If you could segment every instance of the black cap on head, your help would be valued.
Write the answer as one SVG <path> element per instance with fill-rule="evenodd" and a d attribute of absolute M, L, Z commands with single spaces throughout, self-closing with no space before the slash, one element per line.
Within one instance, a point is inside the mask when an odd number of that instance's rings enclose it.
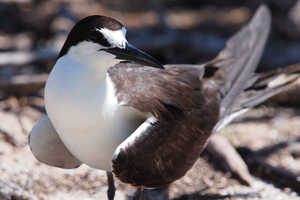
<path fill-rule="evenodd" d="M 97 31 L 97 29 L 106 28 L 110 30 L 118 30 L 122 29 L 123 25 L 115 19 L 108 17 L 97 15 L 92 15 L 94 16 L 89 16 L 81 20 L 73 27 L 66 40 L 59 54 L 58 58 L 61 57 L 67 53 L 71 46 L 77 45 L 79 42 L 86 41 L 92 41 L 106 47 L 112 46 L 110 44 L 104 36 Z"/>
<path fill-rule="evenodd" d="M 62 57 L 68 52 L 71 47 L 76 45 L 81 42 L 86 41 L 90 41 L 102 45 L 99 47 L 99 51 L 105 51 L 111 54 L 115 55 L 115 58 L 121 61 L 129 61 L 145 65 L 159 68 L 163 68 L 162 64 L 154 58 L 146 53 L 140 50 L 127 42 L 125 37 L 126 29 L 123 29 L 123 25 L 115 19 L 103 16 L 95 15 L 84 18 L 81 20 L 74 26 L 69 34 L 67 39 L 63 46 L 58 58 Z M 115 35 L 110 33 L 121 30 L 122 32 L 121 40 L 117 40 L 120 35 Z M 117 41 L 117 44 L 113 43 Z"/>

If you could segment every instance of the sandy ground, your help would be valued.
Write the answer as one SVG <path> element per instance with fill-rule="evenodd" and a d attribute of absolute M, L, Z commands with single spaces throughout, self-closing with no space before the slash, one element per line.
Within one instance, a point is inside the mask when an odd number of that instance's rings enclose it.
<path fill-rule="evenodd" d="M 1 135 L 0 146 L 0 200 L 13 199 L 105 199 L 107 189 L 105 172 L 93 169 L 83 165 L 77 169 L 71 170 L 66 170 L 44 165 L 34 158 L 27 144 L 28 133 L 33 125 L 42 115 L 38 103 L 42 103 L 42 99 L 36 97 L 17 101 L 14 97 L 0 102 L 0 131 Z M 264 159 L 273 166 L 284 168 L 300 176 L 300 157 L 296 154 L 299 150 L 299 141 L 300 135 L 299 131 L 300 123 L 299 109 L 279 107 L 267 107 L 263 106 L 248 113 L 223 130 L 222 132 L 231 142 L 235 147 L 247 147 L 257 152 L 274 145 L 287 141 L 289 145 L 268 154 Z M 170 185 L 168 192 L 170 199 L 182 200 L 201 199 L 215 200 L 220 199 L 233 200 L 252 199 L 277 199 L 300 199 L 299 192 L 287 187 L 275 185 L 262 177 L 255 177 L 255 184 L 251 187 L 243 185 L 228 172 L 219 167 L 219 162 L 204 152 L 191 170 L 181 179 Z M 118 182 L 116 199 L 129 199 L 136 189 Z"/>
<path fill-rule="evenodd" d="M 252 187 L 244 185 L 237 180 L 235 176 L 221 167 L 221 163 L 206 152 L 202 153 L 192 169 L 182 178 L 171 185 L 167 193 L 170 199 L 177 200 L 287 200 L 300 200 L 300 192 L 294 188 L 300 188 L 300 95 L 294 91 L 287 94 L 279 102 L 288 101 L 299 107 L 288 108 L 284 107 L 269 107 L 263 106 L 248 113 L 234 122 L 220 133 L 226 136 L 233 145 L 239 149 L 246 148 L 260 155 L 258 163 L 248 167 L 256 180 Z M 65 170 L 45 165 L 36 160 L 33 156 L 27 144 L 28 133 L 43 114 L 43 99 L 39 97 L 29 97 L 18 99 L 13 97 L 9 98 L 0 99 L 0 200 L 22 200 L 29 199 L 54 200 L 79 199 L 83 200 L 96 199 L 106 199 L 106 192 L 107 188 L 105 172 L 93 169 L 83 165 L 77 169 L 71 170 Z M 60 0 L 53 1 L 36 1 L 40 4 L 23 4 L 20 8 L 8 5 L 2 7 L 2 25 L 6 25 L 7 33 L 0 35 L 0 50 L 29 50 L 35 47 L 54 47 L 58 41 L 65 40 L 65 36 L 58 33 L 65 31 L 69 31 L 73 24 L 71 18 L 75 16 L 79 18 L 93 14 L 99 14 L 113 16 L 126 23 L 129 28 L 138 28 L 157 24 L 159 18 L 153 10 L 144 10 L 126 13 L 122 11 L 110 10 L 94 1 L 75 0 L 67 9 Z M 186 11 L 182 9 L 166 10 L 166 23 L 172 28 L 190 29 L 207 21 L 209 26 L 205 25 L 204 31 L 213 24 L 218 25 L 223 28 L 214 30 L 219 34 L 229 35 L 226 26 L 238 28 L 250 17 L 250 11 L 245 6 L 235 9 L 223 8 L 215 9 L 209 6 L 205 9 L 198 9 Z M 283 169 L 293 175 L 287 177 L 298 181 L 298 185 L 278 184 L 280 176 L 273 174 L 266 176 L 270 166 L 276 169 Z M 136 189 L 116 181 L 117 189 L 116 200 L 132 199 L 131 198 Z M 18 73 L 47 72 L 52 64 L 37 64 L 35 66 L 30 64 L 24 68 L 12 68 Z M 285 31 L 280 29 L 282 35 L 298 33 L 294 24 Z M 7 66 L 0 71 L 5 75 L 11 73 L 11 68 Z M 45 23 L 52 18 L 53 13 L 59 16 L 52 23 Z M 280 26 L 281 16 L 279 16 L 273 25 Z M 162 196 L 156 196 L 152 195 L 152 199 L 163 200 Z M 174 55 L 168 52 L 166 57 L 174 59 Z M 141 1 L 135 0 L 133 5 L 128 4 L 130 8 Z M 119 1 L 104 1 L 112 4 Z M 284 44 L 290 44 L 294 41 L 284 42 Z M 193 62 L 199 61 L 197 57 Z M 185 59 L 185 63 L 191 62 Z M 267 163 L 268 167 L 261 163 Z M 8 21 L 7 16 L 11 17 Z M 72 2 L 67 0 L 63 2 Z"/>

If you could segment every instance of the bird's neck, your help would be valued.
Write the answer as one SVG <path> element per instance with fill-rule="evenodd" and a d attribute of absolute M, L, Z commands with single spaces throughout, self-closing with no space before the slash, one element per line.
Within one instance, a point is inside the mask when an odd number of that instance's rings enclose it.
<path fill-rule="evenodd" d="M 68 62 L 71 63 L 77 63 L 76 67 L 77 66 L 81 66 L 87 69 L 83 69 L 91 72 L 104 78 L 106 73 L 109 68 L 119 63 L 121 61 L 117 59 L 116 60 L 115 56 L 107 52 L 101 50 L 103 47 L 98 44 L 92 42 L 84 41 L 85 42 L 81 42 L 75 46 L 71 47 L 67 54 L 60 58 L 59 59 L 58 61 L 62 61 L 66 63 Z"/>

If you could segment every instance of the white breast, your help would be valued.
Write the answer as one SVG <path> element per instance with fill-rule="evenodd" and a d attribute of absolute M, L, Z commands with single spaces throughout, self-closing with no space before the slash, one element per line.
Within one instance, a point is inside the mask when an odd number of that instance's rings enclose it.
<path fill-rule="evenodd" d="M 112 156 L 117 146 L 121 143 L 146 119 L 145 115 L 131 108 L 119 105 L 115 96 L 114 86 L 109 77 L 100 75 L 80 64 L 67 56 L 64 56 L 58 60 L 48 79 L 45 89 L 45 100 L 46 110 L 49 117 L 62 140 L 71 153 L 82 162 L 93 167 L 106 170 L 111 170 L 111 162 Z"/>

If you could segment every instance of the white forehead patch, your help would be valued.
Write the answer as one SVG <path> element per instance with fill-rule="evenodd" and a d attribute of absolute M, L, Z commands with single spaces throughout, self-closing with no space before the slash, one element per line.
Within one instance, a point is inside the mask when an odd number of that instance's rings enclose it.
<path fill-rule="evenodd" d="M 127 31 L 125 27 L 121 27 L 123 28 L 119 30 L 110 30 L 106 28 L 96 29 L 98 31 L 102 33 L 103 35 L 107 40 L 113 47 L 125 48 L 126 46 L 127 41 L 126 38 L 126 31 Z"/>

